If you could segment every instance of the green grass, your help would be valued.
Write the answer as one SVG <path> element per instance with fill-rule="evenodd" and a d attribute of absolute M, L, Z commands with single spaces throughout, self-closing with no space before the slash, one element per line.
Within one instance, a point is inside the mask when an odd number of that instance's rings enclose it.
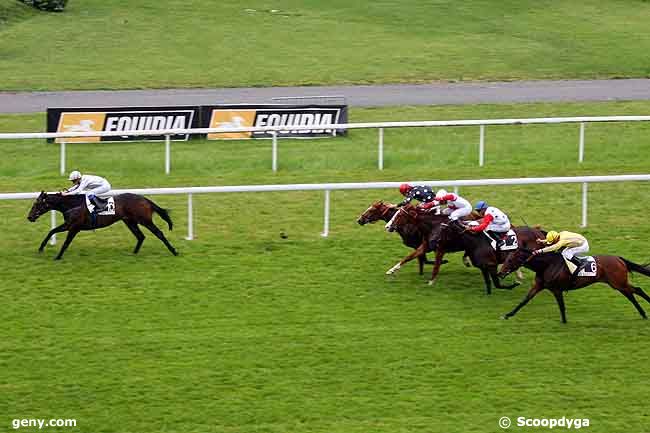
<path fill-rule="evenodd" d="M 322 193 L 287 193 L 204 195 L 195 196 L 195 241 L 185 241 L 186 212 L 184 196 L 156 196 L 155 201 L 171 210 L 177 228 L 167 234 L 182 255 L 173 257 L 149 234 L 138 257 L 131 254 L 135 241 L 123 225 L 79 235 L 60 263 L 51 260 L 60 244 L 40 255 L 35 250 L 50 225 L 47 216 L 33 225 L 26 222 L 29 201 L 0 201 L 0 243 L 2 326 L 0 330 L 0 425 L 8 431 L 14 418 L 77 418 L 78 428 L 47 431 L 143 433 L 152 432 L 495 432 L 500 416 L 591 418 L 590 432 L 645 431 L 650 420 L 646 407 L 648 374 L 645 350 L 650 329 L 625 298 L 601 284 L 567 295 L 568 325 L 562 325 L 552 295 L 544 292 L 509 322 L 498 319 L 519 301 L 527 288 L 485 296 L 480 272 L 463 268 L 457 255 L 446 265 L 435 288 L 427 286 L 414 265 L 406 266 L 395 279 L 386 279 L 383 272 L 407 252 L 395 235 L 386 234 L 380 226 L 359 227 L 354 220 L 375 199 L 399 200 L 397 191 L 341 191 L 332 193 L 331 236 L 322 239 Z M 649 126 L 630 124 L 588 125 L 586 162 L 577 165 L 578 125 L 487 128 L 487 167 L 476 167 L 477 128 L 393 130 L 386 133 L 387 169 L 381 173 L 375 169 L 376 132 L 353 131 L 347 139 L 280 140 L 281 170 L 274 175 L 269 168 L 269 141 L 173 143 L 173 174 L 164 176 L 162 144 L 145 143 L 68 146 L 73 166 L 107 176 L 115 187 L 167 186 L 502 177 L 547 175 L 648 173 Z M 647 198 L 650 184 L 633 183 L 591 185 L 588 237 L 594 253 L 615 253 L 641 263 L 648 258 Z M 579 185 L 465 188 L 460 191 L 473 201 L 483 197 L 509 212 L 517 224 L 523 218 L 546 227 L 579 230 Z M 650 103 L 604 103 L 351 110 L 352 121 L 590 114 L 646 114 Z M 3 142 L 4 157 L 0 161 L 0 192 L 61 188 L 56 146 L 36 141 Z M 43 130 L 42 115 L 0 116 L 0 132 Z M 650 290 L 649 280 L 636 276 L 634 281 Z"/>
<path fill-rule="evenodd" d="M 487 1 L 460 2 L 450 1 L 335 1 L 222 2 L 163 0 L 70 2 L 64 14 L 35 13 L 11 0 L 0 0 L 0 79 L 2 90 L 29 90 L 260 86 L 479 80 L 512 80 L 519 79 L 645 77 L 650 76 L 648 22 L 650 18 L 650 3 L 646 1 Z M 9 25 L 3 25 L 2 15 L 10 16 Z"/>

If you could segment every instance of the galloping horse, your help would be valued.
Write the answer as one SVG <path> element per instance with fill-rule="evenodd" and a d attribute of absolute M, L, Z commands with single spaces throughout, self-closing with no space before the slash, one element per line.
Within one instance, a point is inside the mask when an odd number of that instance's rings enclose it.
<path fill-rule="evenodd" d="M 504 261 L 508 253 L 494 250 L 489 239 L 482 233 L 469 233 L 460 223 L 448 222 L 440 225 L 431 235 L 436 242 L 436 259 L 429 284 L 433 284 L 438 274 L 444 254 L 449 251 L 453 252 L 461 248 L 465 250 L 473 265 L 481 270 L 484 279 L 487 295 L 491 294 L 491 279 L 496 288 L 509 290 L 519 285 L 519 281 L 509 285 L 502 285 L 497 275 L 497 266 Z M 537 245 L 537 239 L 545 239 L 545 232 L 537 228 L 523 227 L 512 227 L 517 236 L 518 244 L 530 247 Z M 520 279 L 524 278 L 520 275 Z"/>
<path fill-rule="evenodd" d="M 420 243 L 412 253 L 407 256 L 386 272 L 387 275 L 392 275 L 397 271 L 406 263 L 417 257 L 420 260 L 427 252 L 435 250 L 435 244 L 431 244 L 431 234 L 435 228 L 448 219 L 446 215 L 438 215 L 432 212 L 419 209 L 411 205 L 407 205 L 397 209 L 393 216 L 388 222 L 385 227 L 388 232 L 399 231 L 407 227 L 416 227 L 420 234 Z M 464 251 L 461 248 L 453 251 Z M 440 264 L 444 263 L 441 260 Z"/>
<path fill-rule="evenodd" d="M 399 209 L 397 205 L 382 201 L 377 201 L 372 204 L 365 212 L 361 214 L 357 220 L 358 224 L 363 226 L 381 220 L 388 223 Z M 404 244 L 409 247 L 415 249 L 419 247 L 422 243 L 423 235 L 416 224 L 404 224 L 396 230 L 401 237 Z M 433 264 L 432 261 L 427 260 L 426 254 L 418 255 L 419 274 L 423 276 L 423 270 L 424 264 Z"/>
<path fill-rule="evenodd" d="M 536 272 L 535 280 L 532 287 L 522 301 L 511 311 L 503 316 L 504 320 L 512 317 L 525 305 L 543 289 L 548 289 L 553 293 L 560 310 L 562 323 L 566 323 L 566 316 L 563 292 L 588 286 L 598 282 L 604 282 L 624 295 L 635 307 L 644 320 L 648 317 L 633 295 L 638 295 L 650 303 L 650 297 L 639 287 L 632 286 L 628 280 L 629 273 L 636 272 L 650 277 L 650 267 L 634 263 L 621 257 L 605 255 L 593 256 L 597 265 L 596 275 L 591 277 L 578 277 L 573 281 L 562 255 L 557 253 L 549 253 L 537 255 L 533 255 L 533 249 L 521 248 L 509 255 L 498 274 L 503 277 L 522 266 L 522 265 Z"/>
<path fill-rule="evenodd" d="M 123 221 L 137 239 L 137 243 L 133 253 L 137 254 L 145 238 L 138 225 L 143 225 L 164 243 L 172 254 L 179 255 L 175 249 L 165 237 L 161 230 L 153 223 L 152 218 L 154 212 L 159 214 L 161 218 L 167 222 L 170 230 L 172 230 L 172 221 L 167 211 L 143 196 L 127 193 L 115 196 L 115 215 L 97 215 L 95 223 L 91 221 L 91 216 L 85 204 L 85 195 L 77 195 L 48 194 L 42 191 L 35 201 L 27 217 L 29 221 L 34 222 L 42 215 L 51 210 L 60 211 L 64 216 L 64 223 L 50 231 L 40 245 L 38 252 L 42 252 L 48 240 L 56 233 L 69 231 L 60 251 L 54 260 L 61 259 L 63 254 L 79 231 L 106 227 L 118 221 Z"/>

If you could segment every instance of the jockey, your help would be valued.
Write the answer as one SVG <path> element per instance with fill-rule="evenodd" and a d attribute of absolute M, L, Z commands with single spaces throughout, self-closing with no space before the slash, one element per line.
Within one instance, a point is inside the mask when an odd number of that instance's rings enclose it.
<path fill-rule="evenodd" d="M 510 230 L 511 226 L 508 216 L 496 207 L 488 206 L 487 202 L 482 200 L 477 202 L 474 208 L 482 218 L 481 223 L 476 226 L 471 226 L 467 229 L 471 231 L 476 232 L 486 231 L 497 243 L 497 249 L 502 243 L 502 236 Z"/>
<path fill-rule="evenodd" d="M 589 245 L 587 239 L 582 235 L 566 231 L 557 232 L 555 231 L 549 231 L 547 234 L 546 240 L 538 241 L 549 245 L 547 247 L 533 251 L 533 255 L 557 251 L 563 248 L 561 254 L 568 260 L 575 264 L 577 267 L 572 276 L 572 279 L 575 279 L 584 262 L 582 261 L 580 257 L 576 257 L 577 254 L 583 254 L 589 252 Z"/>
<path fill-rule="evenodd" d="M 452 221 L 456 221 L 460 218 L 467 216 L 472 212 L 472 207 L 469 201 L 454 193 L 448 193 L 445 189 L 441 189 L 436 192 L 435 199 L 436 201 L 447 204 L 447 208 L 442 211 L 442 214 L 449 215 L 449 219 Z"/>
<path fill-rule="evenodd" d="M 420 202 L 419 207 L 425 209 L 429 209 L 438 205 L 438 203 L 435 199 L 435 195 L 430 187 L 422 185 L 416 186 L 412 186 L 409 184 L 405 183 L 399 186 L 400 193 L 405 196 L 404 200 L 397 205 L 399 207 L 403 206 L 409 203 L 413 200 L 416 200 Z"/>
<path fill-rule="evenodd" d="M 92 213 L 96 214 L 103 210 L 106 204 L 106 200 L 102 200 L 97 196 L 108 193 L 111 189 L 111 185 L 107 180 L 101 177 L 93 175 L 83 175 L 77 170 L 70 172 L 69 179 L 73 184 L 73 186 L 66 190 L 62 191 L 62 195 L 74 195 L 83 194 L 87 195 L 90 201 L 95 207 Z"/>

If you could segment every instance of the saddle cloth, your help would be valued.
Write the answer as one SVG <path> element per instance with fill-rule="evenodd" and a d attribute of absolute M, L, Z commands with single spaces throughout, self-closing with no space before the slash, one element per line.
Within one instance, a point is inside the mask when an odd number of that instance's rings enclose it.
<path fill-rule="evenodd" d="M 115 208 L 114 197 L 111 196 L 106 199 L 107 203 L 106 207 L 105 208 L 103 212 L 98 213 L 98 215 L 115 215 Z M 86 194 L 85 199 L 87 208 L 89 212 L 93 211 L 95 206 L 90 201 L 90 200 Z"/>
<path fill-rule="evenodd" d="M 586 262 L 583 266 L 577 276 L 584 277 L 595 277 L 597 274 L 597 264 L 595 259 L 591 255 L 586 257 L 582 257 L 583 260 L 586 260 Z M 563 257 L 569 271 L 573 274 L 577 266 L 565 258 Z"/>
<path fill-rule="evenodd" d="M 518 248 L 518 243 L 517 236 L 514 230 L 510 229 L 502 238 L 504 241 L 499 250 L 502 251 L 509 251 L 514 250 Z M 490 240 L 490 244 L 496 252 L 496 242 L 488 233 L 484 231 L 484 235 Z"/>

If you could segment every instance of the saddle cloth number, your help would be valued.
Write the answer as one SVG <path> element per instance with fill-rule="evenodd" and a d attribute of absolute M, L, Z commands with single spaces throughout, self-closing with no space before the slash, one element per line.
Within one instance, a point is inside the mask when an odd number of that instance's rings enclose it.
<path fill-rule="evenodd" d="M 115 215 L 115 208 L 114 197 L 109 197 L 107 200 L 106 208 L 101 212 L 97 215 Z M 91 212 L 93 211 L 95 206 L 91 203 L 89 198 L 85 195 L 86 204 L 88 211 Z"/>
<path fill-rule="evenodd" d="M 595 277 L 597 274 L 597 264 L 595 260 L 591 255 L 587 257 L 583 257 L 583 259 L 586 259 L 587 263 L 583 266 L 578 274 L 579 277 Z M 572 274 L 574 272 L 577 266 L 571 262 L 565 259 L 565 263 L 566 263 L 569 270 Z"/>
<path fill-rule="evenodd" d="M 518 243 L 516 234 L 514 230 L 510 229 L 503 238 L 503 243 L 500 248 L 500 251 L 507 251 L 514 250 L 518 248 Z M 496 250 L 496 242 L 487 232 L 483 232 L 488 238 L 493 249 Z"/>

